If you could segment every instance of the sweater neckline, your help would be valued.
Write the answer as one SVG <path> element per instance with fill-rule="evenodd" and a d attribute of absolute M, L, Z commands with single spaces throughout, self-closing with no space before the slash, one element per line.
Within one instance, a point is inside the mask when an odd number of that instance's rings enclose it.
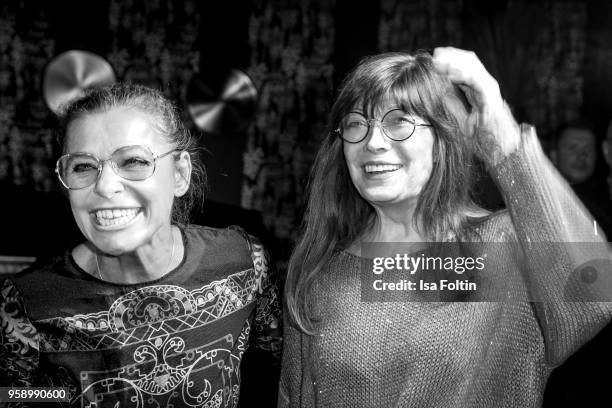
<path fill-rule="evenodd" d="M 366 257 L 359 255 L 354 254 L 345 249 L 341 249 L 343 250 L 338 251 L 338 254 L 343 255 L 349 258 L 356 260 L 362 260 L 373 261 L 373 258 Z M 426 247 L 408 252 L 407 254 L 409 255 L 426 250 L 430 249 L 430 246 L 426 246 Z"/>

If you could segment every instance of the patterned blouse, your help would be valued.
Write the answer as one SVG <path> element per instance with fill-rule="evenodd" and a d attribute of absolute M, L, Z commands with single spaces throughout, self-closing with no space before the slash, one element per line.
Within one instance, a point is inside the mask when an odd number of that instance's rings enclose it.
<path fill-rule="evenodd" d="M 0 386 L 51 386 L 68 388 L 71 402 L 64 405 L 83 407 L 236 407 L 239 398 L 241 358 L 250 344 L 279 358 L 281 342 L 278 291 L 268 272 L 268 259 L 261 245 L 237 229 L 215 229 L 190 225 L 182 229 L 186 255 L 178 267 L 161 278 L 151 282 L 127 285 L 104 282 L 82 270 L 69 253 L 41 268 L 32 268 L 6 279 L 0 287 Z"/>

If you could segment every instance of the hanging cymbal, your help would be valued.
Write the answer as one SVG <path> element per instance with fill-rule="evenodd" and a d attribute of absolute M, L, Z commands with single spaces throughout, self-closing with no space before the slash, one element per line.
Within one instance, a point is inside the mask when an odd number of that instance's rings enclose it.
<path fill-rule="evenodd" d="M 62 106 L 82 96 L 85 89 L 116 83 L 116 74 L 108 61 L 99 55 L 87 51 L 77 50 L 69 50 L 58 55 L 51 60 L 44 69 L 42 90 L 44 99 L 49 109 L 59 115 Z"/>
<path fill-rule="evenodd" d="M 197 127 L 207 132 L 218 134 L 229 134 L 239 132 L 248 126 L 255 112 L 257 101 L 257 91 L 249 76 L 240 70 L 234 69 L 216 78 L 199 74 L 194 75 L 189 84 L 186 95 L 188 111 Z"/>

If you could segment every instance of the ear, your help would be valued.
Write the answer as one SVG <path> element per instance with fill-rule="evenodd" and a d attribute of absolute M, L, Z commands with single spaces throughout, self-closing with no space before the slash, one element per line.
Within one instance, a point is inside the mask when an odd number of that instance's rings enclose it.
<path fill-rule="evenodd" d="M 174 195 L 177 197 L 181 197 L 188 191 L 190 183 L 192 168 L 191 159 L 189 153 L 185 151 L 183 151 L 175 162 L 175 184 Z"/>

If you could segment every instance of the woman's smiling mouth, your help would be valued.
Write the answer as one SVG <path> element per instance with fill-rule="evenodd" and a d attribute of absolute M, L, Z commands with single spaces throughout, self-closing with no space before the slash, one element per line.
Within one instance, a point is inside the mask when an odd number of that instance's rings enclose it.
<path fill-rule="evenodd" d="M 369 174 L 378 174 L 395 171 L 404 166 L 400 164 L 365 164 L 364 167 L 365 172 Z"/>
<path fill-rule="evenodd" d="M 134 219 L 140 212 L 141 208 L 115 208 L 113 209 L 101 209 L 93 211 L 92 214 L 96 224 L 103 227 L 120 226 L 128 223 Z"/>

